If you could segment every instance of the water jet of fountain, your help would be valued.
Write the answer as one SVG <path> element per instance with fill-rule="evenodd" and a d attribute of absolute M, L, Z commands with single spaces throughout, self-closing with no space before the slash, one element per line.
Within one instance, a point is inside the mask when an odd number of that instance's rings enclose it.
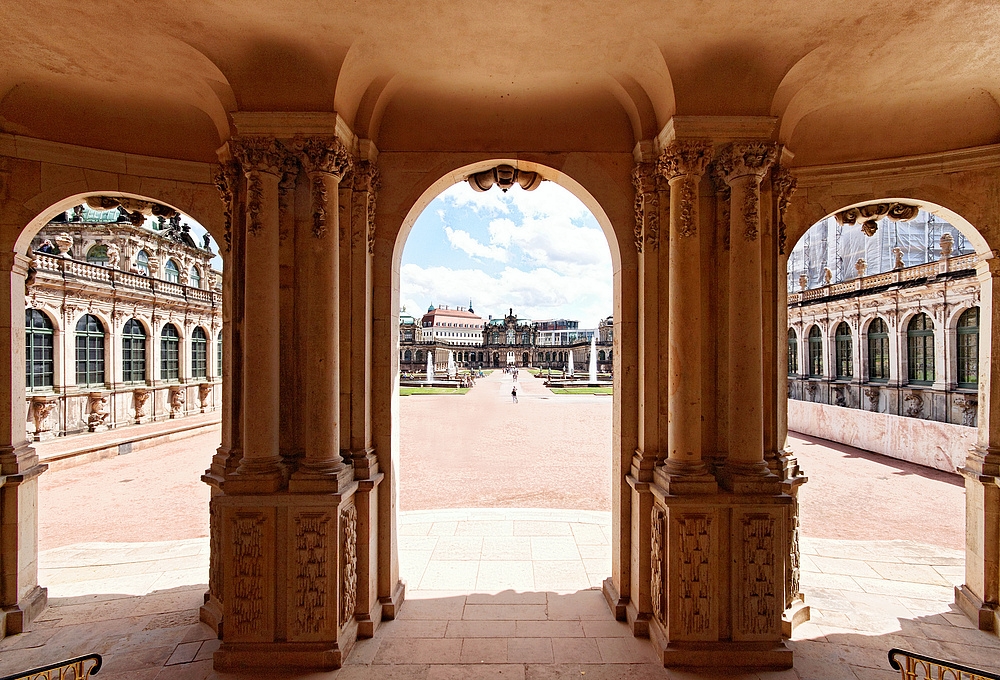
<path fill-rule="evenodd" d="M 596 334 L 592 336 L 590 353 L 589 370 L 589 383 L 593 385 L 597 383 L 597 364 L 596 341 Z"/>
<path fill-rule="evenodd" d="M 425 383 L 433 383 L 435 379 L 434 370 L 434 350 L 429 350 L 427 354 L 426 375 Z"/>
<path fill-rule="evenodd" d="M 573 352 L 571 349 L 568 353 L 568 368 L 567 372 L 569 377 L 574 377 L 574 363 Z"/>

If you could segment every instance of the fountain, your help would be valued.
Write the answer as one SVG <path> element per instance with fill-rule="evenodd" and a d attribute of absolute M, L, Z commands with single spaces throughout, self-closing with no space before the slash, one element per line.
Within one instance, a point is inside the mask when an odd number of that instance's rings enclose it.
<path fill-rule="evenodd" d="M 571 349 L 568 353 L 568 364 L 567 373 L 568 377 L 572 378 L 575 374 L 574 369 L 574 361 L 573 352 Z"/>
<path fill-rule="evenodd" d="M 590 352 L 589 371 L 589 383 L 592 385 L 597 385 L 597 362 L 596 339 L 596 334 L 592 336 Z"/>
<path fill-rule="evenodd" d="M 399 383 L 401 387 L 442 388 L 455 388 L 460 387 L 460 382 L 457 377 L 457 370 L 452 353 L 449 349 L 448 358 L 448 376 L 439 378 L 435 374 L 435 350 L 430 348 L 427 350 L 426 373 L 425 379 L 421 380 L 417 377 L 401 379 Z"/>
<path fill-rule="evenodd" d="M 425 382 L 429 384 L 435 382 L 434 365 L 434 351 L 430 349 L 427 353 L 426 376 Z"/>
<path fill-rule="evenodd" d="M 457 376 L 457 370 L 453 355 L 453 351 L 448 349 L 447 372 L 447 377 L 450 379 L 455 379 Z"/>

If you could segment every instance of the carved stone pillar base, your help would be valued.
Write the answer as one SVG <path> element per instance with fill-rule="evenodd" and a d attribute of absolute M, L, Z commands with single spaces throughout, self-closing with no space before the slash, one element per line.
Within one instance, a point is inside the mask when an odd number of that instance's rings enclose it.
<path fill-rule="evenodd" d="M 357 638 L 356 606 L 358 589 L 370 587 L 358 581 L 358 542 L 369 538 L 358 534 L 358 512 L 353 498 L 358 484 L 351 484 L 340 494 L 280 494 L 219 497 L 213 500 L 220 507 L 224 626 L 221 646 L 214 656 L 216 670 L 278 669 L 331 670 L 340 666 Z"/>
<path fill-rule="evenodd" d="M 811 611 L 810 606 L 805 603 L 803 594 L 799 593 L 796 598 L 792 600 L 786 608 L 782 615 L 782 636 L 789 639 L 797 626 L 810 620 L 811 616 Z"/>
<path fill-rule="evenodd" d="M 614 615 L 616 620 L 625 622 L 627 614 L 626 614 L 628 599 L 622 596 L 613 579 L 609 577 L 602 582 L 602 592 L 608 604 Z"/>
<path fill-rule="evenodd" d="M 209 626 L 215 632 L 218 637 L 222 638 L 223 614 L 223 607 L 221 602 L 206 591 L 204 604 L 199 609 L 199 620 Z"/>
<path fill-rule="evenodd" d="M 956 603 L 979 629 L 1000 633 L 1000 624 L 997 620 L 1000 609 L 1000 515 L 996 510 L 1000 505 L 1000 487 L 996 476 L 982 474 L 968 464 L 959 470 L 965 478 L 966 496 L 966 570 L 965 583 L 956 589 Z M 969 455 L 969 463 L 980 462 L 974 460 L 978 451 L 974 450 Z"/>
<path fill-rule="evenodd" d="M 738 466 L 727 463 L 720 467 L 717 472 L 719 483 L 726 490 L 738 495 L 770 495 L 780 493 L 782 480 L 775 474 L 771 472 L 765 461 L 761 460 L 758 464 L 751 466 Z"/>
<path fill-rule="evenodd" d="M 788 542 L 788 509 L 793 499 L 783 494 L 749 496 L 730 493 L 693 496 L 669 495 L 657 484 L 651 488 L 655 501 L 651 510 L 651 567 L 650 588 L 653 614 L 650 624 L 650 638 L 665 666 L 791 668 L 792 652 L 782 642 L 782 614 L 785 608 Z"/>
<path fill-rule="evenodd" d="M 14 606 L 4 607 L 0 612 L 0 638 L 24 632 L 30 622 L 34 620 L 47 606 L 47 589 L 36 585 Z"/>
<path fill-rule="evenodd" d="M 354 483 L 354 472 L 353 467 L 341 461 L 335 465 L 331 465 L 328 469 L 308 469 L 301 463 L 299 470 L 292 474 L 289 480 L 288 489 L 290 493 L 340 493 L 342 489 Z"/>
<path fill-rule="evenodd" d="M 713 494 L 718 492 L 718 483 L 714 475 L 710 474 L 704 464 L 700 465 L 700 470 L 693 474 L 682 471 L 672 471 L 669 464 L 657 467 L 654 473 L 654 479 L 656 484 L 663 489 L 666 494 L 673 495 Z"/>
<path fill-rule="evenodd" d="M 382 617 L 386 620 L 391 620 L 396 618 L 405 599 L 405 582 L 398 581 L 393 590 L 392 595 L 385 597 L 380 597 L 379 602 L 382 607 Z"/>
<path fill-rule="evenodd" d="M 968 585 L 955 586 L 955 598 L 956 604 L 969 619 L 981 630 L 989 632 L 1000 632 L 998 625 L 1000 621 L 1000 612 L 996 605 L 984 603 L 982 599 L 971 590 Z"/>
<path fill-rule="evenodd" d="M 650 536 L 649 523 L 654 499 L 651 490 L 653 483 L 638 480 L 636 473 L 647 472 L 638 470 L 633 466 L 632 473 L 625 478 L 632 490 L 631 516 L 632 560 L 631 589 L 627 597 L 626 610 L 626 621 L 635 637 L 648 637 L 650 621 L 652 617 L 650 597 L 650 561 L 646 556 L 650 554 Z"/>

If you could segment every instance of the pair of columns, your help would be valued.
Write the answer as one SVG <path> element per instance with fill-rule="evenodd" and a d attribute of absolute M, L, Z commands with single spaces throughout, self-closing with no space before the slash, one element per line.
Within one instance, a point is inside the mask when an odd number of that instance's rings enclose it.
<path fill-rule="evenodd" d="M 726 144 L 717 152 L 711 141 L 681 138 L 668 144 L 655 162 L 640 163 L 635 170 L 640 311 L 639 443 L 628 480 L 632 488 L 632 563 L 627 617 L 637 635 L 648 632 L 666 665 L 791 666 L 791 652 L 781 643 L 782 617 L 788 603 L 795 562 L 793 557 L 795 501 L 787 473 L 798 474 L 786 455 L 777 400 L 776 349 L 764 333 L 778 322 L 776 308 L 765 308 L 765 300 L 774 295 L 780 225 L 775 206 L 761 201 L 761 185 L 777 160 L 778 146 L 770 141 L 739 141 Z M 715 195 L 700 190 L 710 165 L 717 190 Z M 715 198 L 716 220 L 703 220 L 700 209 Z M 725 398 L 711 398 L 711 386 Z"/>

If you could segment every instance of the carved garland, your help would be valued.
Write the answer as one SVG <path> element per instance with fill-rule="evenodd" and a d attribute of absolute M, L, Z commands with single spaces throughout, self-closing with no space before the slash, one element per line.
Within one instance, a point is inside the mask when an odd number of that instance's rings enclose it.
<path fill-rule="evenodd" d="M 786 226 L 784 218 L 789 205 L 791 196 L 797 188 L 797 179 L 784 167 L 776 166 L 772 173 L 772 186 L 777 196 L 778 229 L 779 233 L 779 254 L 786 254 L 786 245 L 787 241 Z"/>
<path fill-rule="evenodd" d="M 634 241 L 638 254 L 643 252 L 644 233 L 646 229 L 655 230 L 658 237 L 658 197 L 655 197 L 654 165 L 650 163 L 639 163 L 633 168 L 631 180 L 635 190 L 634 211 Z"/>
<path fill-rule="evenodd" d="M 743 203 L 741 210 L 744 221 L 744 238 L 748 241 L 755 241 L 759 234 L 759 188 L 761 179 L 771 166 L 777 157 L 777 145 L 770 142 L 737 142 L 725 147 L 717 160 L 719 171 L 729 185 L 737 178 L 750 177 L 750 182 L 744 189 Z"/>
<path fill-rule="evenodd" d="M 747 188 L 744 194 L 743 200 L 742 213 L 744 220 L 744 238 L 748 241 L 756 241 L 759 233 L 759 187 L 755 185 Z"/>
<path fill-rule="evenodd" d="M 357 509 L 353 504 L 344 507 L 341 511 L 340 521 L 342 530 L 342 592 L 340 612 L 340 624 L 342 628 L 354 617 L 357 601 Z"/>
<path fill-rule="evenodd" d="M 687 177 L 681 181 L 681 189 L 680 212 L 678 217 L 679 225 L 679 234 L 683 237 L 689 237 L 696 234 L 696 226 L 694 223 L 694 208 L 696 197 L 694 180 L 691 177 Z"/>
<path fill-rule="evenodd" d="M 239 169 L 237 163 L 232 160 L 221 163 L 214 177 L 214 182 L 222 197 L 224 217 L 224 238 L 226 252 L 231 252 L 232 242 L 232 220 L 235 199 L 239 176 Z"/>
<path fill-rule="evenodd" d="M 295 622 L 296 632 L 300 635 L 314 634 L 323 631 L 326 619 L 328 590 L 327 555 L 327 533 L 330 517 L 327 513 L 300 513 L 295 518 L 296 563 L 297 569 L 295 583 Z"/>
<path fill-rule="evenodd" d="M 326 184 L 322 177 L 318 174 L 313 174 L 311 182 L 311 194 L 313 209 L 313 220 L 312 235 L 315 239 L 324 239 L 328 232 L 326 221 L 327 212 L 326 208 L 328 196 Z"/>
<path fill-rule="evenodd" d="M 919 206 L 910 205 L 902 203 L 876 203 L 847 209 L 837 213 L 833 216 L 839 225 L 854 225 L 860 220 L 862 224 L 861 230 L 866 236 L 871 237 L 877 232 L 878 227 L 877 220 L 887 218 L 893 221 L 903 222 L 913 220 L 919 212 Z"/>
<path fill-rule="evenodd" d="M 248 232 L 255 236 L 259 234 L 262 229 L 262 223 L 260 218 L 260 214 L 262 209 L 263 195 L 262 181 L 258 172 L 253 171 L 247 174 L 247 188 L 248 200 L 247 207 L 249 220 L 248 225 Z"/>
<path fill-rule="evenodd" d="M 664 552 L 666 540 L 666 520 L 664 511 L 655 505 L 652 510 L 651 547 L 651 597 L 654 616 L 662 622 L 666 621 L 665 593 L 664 580 L 666 576 L 666 571 L 664 563 Z"/>

